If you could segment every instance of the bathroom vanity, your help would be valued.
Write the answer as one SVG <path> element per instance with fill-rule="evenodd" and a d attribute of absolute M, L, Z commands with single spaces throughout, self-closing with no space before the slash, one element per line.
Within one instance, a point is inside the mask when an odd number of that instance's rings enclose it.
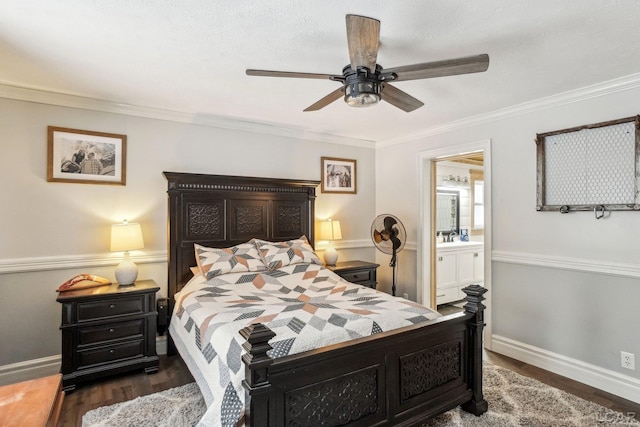
<path fill-rule="evenodd" d="M 456 241 L 447 243 L 438 243 L 436 249 L 436 302 L 438 305 L 464 299 L 465 296 L 461 289 L 470 284 L 475 284 L 484 285 L 484 242 L 466 242 Z"/>

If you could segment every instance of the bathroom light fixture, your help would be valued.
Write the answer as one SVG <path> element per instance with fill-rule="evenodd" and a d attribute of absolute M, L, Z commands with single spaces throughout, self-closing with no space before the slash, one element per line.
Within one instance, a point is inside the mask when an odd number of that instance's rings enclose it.
<path fill-rule="evenodd" d="M 319 239 L 329 241 L 329 245 L 325 251 L 323 256 L 326 265 L 335 265 L 338 259 L 338 254 L 334 246 L 334 241 L 342 238 L 340 223 L 330 218 L 325 221 L 321 222 L 320 227 Z"/>
<path fill-rule="evenodd" d="M 466 176 L 462 176 L 446 175 L 442 177 L 443 186 L 454 187 L 469 187 L 469 178 Z"/>
<path fill-rule="evenodd" d="M 133 285 L 138 275 L 138 268 L 130 259 L 129 251 L 144 248 L 144 243 L 142 234 L 140 224 L 136 223 L 130 223 L 126 220 L 120 224 L 113 224 L 111 228 L 111 243 L 110 250 L 113 252 L 120 252 L 124 251 L 124 258 L 115 271 L 115 277 L 120 286 L 128 286 Z"/>

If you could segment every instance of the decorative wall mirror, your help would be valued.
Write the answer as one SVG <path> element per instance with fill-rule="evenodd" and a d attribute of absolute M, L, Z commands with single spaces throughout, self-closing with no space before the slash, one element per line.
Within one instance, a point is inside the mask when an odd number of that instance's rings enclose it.
<path fill-rule="evenodd" d="M 436 233 L 440 233 L 443 235 L 448 235 L 453 232 L 459 233 L 458 232 L 460 225 L 460 207 L 459 192 L 455 191 L 450 191 L 438 190 L 436 200 Z"/>

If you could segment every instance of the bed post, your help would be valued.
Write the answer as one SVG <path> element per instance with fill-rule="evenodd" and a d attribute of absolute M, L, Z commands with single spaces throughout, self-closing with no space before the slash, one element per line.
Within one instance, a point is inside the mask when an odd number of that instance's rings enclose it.
<path fill-rule="evenodd" d="M 266 326 L 260 323 L 255 323 L 240 330 L 240 334 L 247 340 L 242 346 L 247 352 L 241 357 L 245 367 L 245 378 L 243 382 L 245 390 L 245 413 L 247 426 L 254 427 L 265 427 L 273 424 L 269 418 L 272 411 L 269 411 L 270 401 L 269 395 L 272 387 L 268 377 L 268 368 L 274 360 L 265 353 L 273 348 L 267 342 L 277 335 Z"/>
<path fill-rule="evenodd" d="M 484 310 L 486 307 L 481 303 L 485 299 L 483 295 L 488 290 L 480 285 L 474 284 L 461 289 L 466 295 L 466 303 L 464 307 L 466 312 L 474 315 L 467 323 L 470 351 L 468 364 L 469 370 L 469 383 L 472 393 L 472 399 L 462 405 L 462 409 L 477 416 L 481 415 L 488 410 L 488 402 L 483 398 L 482 385 L 482 360 L 483 344 Z"/>

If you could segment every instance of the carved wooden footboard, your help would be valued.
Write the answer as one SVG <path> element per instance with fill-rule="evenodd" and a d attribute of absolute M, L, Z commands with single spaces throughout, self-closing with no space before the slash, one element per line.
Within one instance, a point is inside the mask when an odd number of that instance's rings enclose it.
<path fill-rule="evenodd" d="M 265 354 L 271 348 L 267 342 L 276 335 L 262 324 L 251 325 L 240 332 L 246 340 L 243 346 L 247 352 L 243 357 L 246 369 L 245 382 L 248 425 L 252 427 L 299 426 L 409 426 L 460 405 L 467 411 L 479 415 L 487 411 L 487 404 L 482 395 L 482 332 L 484 324 L 482 299 L 486 289 L 476 284 L 463 289 L 467 296 L 465 312 L 444 317 L 425 323 L 273 360 Z"/>

